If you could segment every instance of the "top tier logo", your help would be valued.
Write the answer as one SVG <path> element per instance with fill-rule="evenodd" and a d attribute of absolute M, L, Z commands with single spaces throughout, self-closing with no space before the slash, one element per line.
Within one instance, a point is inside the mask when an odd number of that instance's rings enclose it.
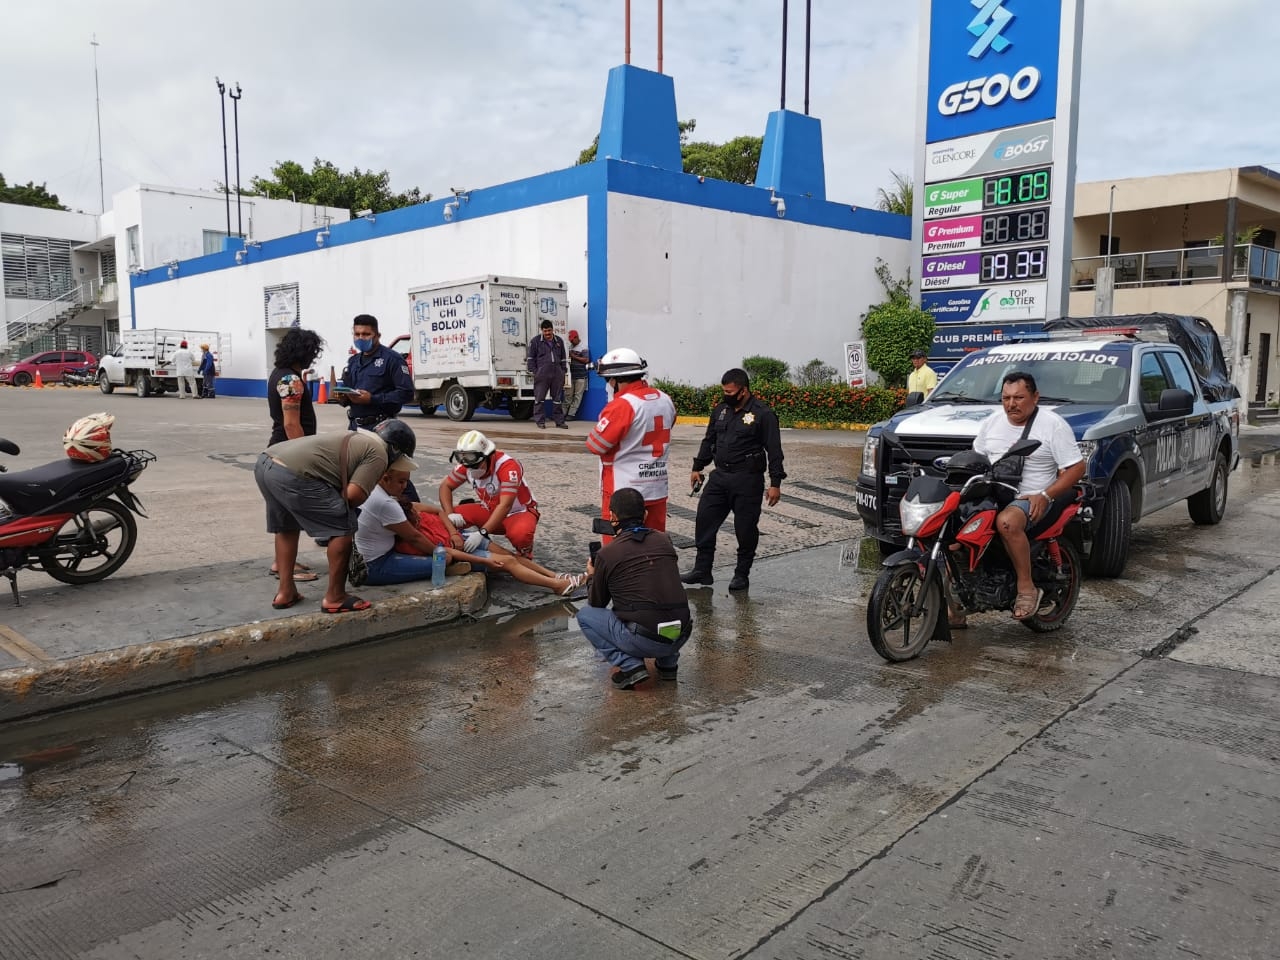
<path fill-rule="evenodd" d="M 926 141 L 930 143 L 1051 119 L 1056 115 L 1059 43 L 1063 0 L 926 0 L 930 8 Z"/>
<path fill-rule="evenodd" d="M 968 32 L 979 38 L 967 52 L 971 58 L 980 59 L 990 50 L 1000 54 L 1011 46 L 1011 42 L 1000 33 L 1015 16 L 1002 6 L 1003 0 L 970 0 L 972 6 L 979 8 L 979 12 L 968 26 Z"/>

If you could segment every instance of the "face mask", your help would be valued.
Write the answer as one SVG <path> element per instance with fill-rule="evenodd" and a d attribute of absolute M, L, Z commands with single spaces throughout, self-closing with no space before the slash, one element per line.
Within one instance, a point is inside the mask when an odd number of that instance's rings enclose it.
<path fill-rule="evenodd" d="M 374 347 L 374 341 L 371 339 L 354 339 L 353 344 L 356 350 L 361 353 L 369 352 Z"/>
<path fill-rule="evenodd" d="M 742 394 L 736 392 L 732 394 L 726 393 L 723 396 L 726 403 L 735 408 L 739 407 L 742 399 Z"/>

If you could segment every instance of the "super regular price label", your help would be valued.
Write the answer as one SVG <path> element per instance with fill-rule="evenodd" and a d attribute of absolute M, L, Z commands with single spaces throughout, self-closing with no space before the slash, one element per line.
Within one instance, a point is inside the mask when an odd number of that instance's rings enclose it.
<path fill-rule="evenodd" d="M 928 185 L 924 192 L 925 207 L 924 214 L 925 219 L 980 213 L 983 209 L 983 178 L 972 179 L 939 184 Z"/>

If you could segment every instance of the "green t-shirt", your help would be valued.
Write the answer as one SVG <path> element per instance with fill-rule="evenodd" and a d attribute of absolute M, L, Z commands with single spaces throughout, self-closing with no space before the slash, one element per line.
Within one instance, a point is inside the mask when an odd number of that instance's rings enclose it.
<path fill-rule="evenodd" d="M 268 447 L 266 452 L 296 474 L 319 480 L 339 489 L 341 485 L 340 457 L 342 442 L 347 436 L 351 437 L 347 455 L 348 459 L 349 482 L 356 484 L 367 494 L 373 490 L 387 469 L 388 457 L 386 445 L 378 437 L 359 432 L 349 433 L 319 434 L 288 440 Z"/>

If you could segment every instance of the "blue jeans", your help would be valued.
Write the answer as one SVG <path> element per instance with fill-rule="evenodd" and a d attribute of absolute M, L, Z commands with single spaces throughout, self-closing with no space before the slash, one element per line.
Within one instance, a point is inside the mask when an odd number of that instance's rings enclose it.
<path fill-rule="evenodd" d="M 672 668 L 678 666 L 679 652 L 687 639 L 687 635 L 670 644 L 653 640 L 635 633 L 608 608 L 585 606 L 577 612 L 578 626 L 589 641 L 605 658 L 608 662 L 626 672 L 643 665 L 644 658 L 654 658 L 659 668 Z"/>
<path fill-rule="evenodd" d="M 389 585 L 431 579 L 433 562 L 432 556 L 422 556 L 399 553 L 393 549 L 387 553 L 373 560 L 366 560 L 368 574 L 366 582 L 370 585 Z"/>

